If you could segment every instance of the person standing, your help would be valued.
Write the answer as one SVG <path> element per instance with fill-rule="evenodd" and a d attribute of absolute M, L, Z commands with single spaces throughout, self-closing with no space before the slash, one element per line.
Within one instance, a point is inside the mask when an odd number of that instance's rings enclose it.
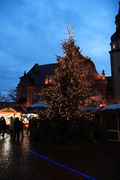
<path fill-rule="evenodd" d="M 20 124 L 21 122 L 21 126 L 20 130 L 22 137 L 23 140 L 24 136 L 24 126 L 23 119 L 21 119 Z"/>
<path fill-rule="evenodd" d="M 12 117 L 10 117 L 10 124 L 9 128 L 11 137 L 13 137 L 14 133 L 14 118 Z"/>
<path fill-rule="evenodd" d="M 0 135 L 2 132 L 2 119 L 0 117 Z"/>
<path fill-rule="evenodd" d="M 18 117 L 16 117 L 14 123 L 14 139 L 18 138 L 16 139 L 19 140 L 20 136 L 21 127 L 21 123 Z"/>
<path fill-rule="evenodd" d="M 0 122 L 1 125 L 1 129 L 2 135 L 4 138 L 4 136 L 6 129 L 6 122 L 4 117 L 2 115 L 1 120 L 1 124 Z"/>

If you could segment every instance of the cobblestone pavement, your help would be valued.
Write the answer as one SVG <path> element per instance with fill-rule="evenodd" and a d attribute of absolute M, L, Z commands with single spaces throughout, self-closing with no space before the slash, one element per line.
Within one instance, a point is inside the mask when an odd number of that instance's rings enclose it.
<path fill-rule="evenodd" d="M 95 143 L 83 145 L 66 145 L 62 146 L 48 145 L 44 145 L 36 143 L 29 142 L 29 138 L 27 135 L 22 141 L 22 139 L 18 142 L 13 141 L 7 133 L 3 139 L 0 135 L 0 180 L 79 180 L 89 180 L 89 179 L 57 165 L 27 151 L 30 149 L 38 153 L 55 161 L 65 165 L 83 173 L 97 180 L 120 180 L 120 144 L 99 144 Z"/>

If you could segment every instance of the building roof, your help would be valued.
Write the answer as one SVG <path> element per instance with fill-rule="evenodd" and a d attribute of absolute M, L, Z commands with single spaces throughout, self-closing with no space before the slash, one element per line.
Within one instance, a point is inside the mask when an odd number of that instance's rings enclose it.
<path fill-rule="evenodd" d="M 5 113 L 7 113 L 12 114 L 10 113 L 15 114 L 20 114 L 20 112 L 15 110 L 15 108 L 11 108 L 10 107 L 6 108 L 0 109 L 0 114 Z"/>
<path fill-rule="evenodd" d="M 56 63 L 52 64 L 48 64 L 42 65 L 36 64 L 31 68 L 29 72 L 24 74 L 25 75 L 20 78 L 21 80 L 19 84 L 19 85 L 36 86 L 43 86 L 47 77 L 52 75 L 58 64 L 59 63 Z M 89 73 L 91 79 L 100 79 L 101 76 L 99 74 L 96 69 L 94 64 L 91 60 L 91 59 L 87 57 L 85 59 L 85 57 L 81 55 L 86 61 L 85 61 L 87 69 L 88 69 Z"/>
<path fill-rule="evenodd" d="M 36 103 L 30 106 L 30 108 L 41 108 L 42 107 L 46 108 L 47 106 L 47 104 L 46 103 L 41 101 L 41 102 Z"/>
<path fill-rule="evenodd" d="M 27 85 L 34 86 L 42 86 L 44 83 L 46 79 L 46 77 L 52 75 L 57 65 L 57 63 L 53 63 L 55 64 L 51 64 L 41 65 L 35 64 L 32 68 L 28 73 L 21 77 L 22 82 L 26 82 L 25 83 L 27 82 Z"/>
<path fill-rule="evenodd" d="M 113 42 L 119 39 L 120 39 L 120 1 L 119 3 L 119 9 L 118 13 L 115 18 L 116 30 L 116 31 L 111 37 L 111 42 Z"/>
<path fill-rule="evenodd" d="M 120 39 L 120 29 L 116 31 L 111 37 L 111 42 L 113 42 L 119 39 Z"/>
<path fill-rule="evenodd" d="M 103 110 L 115 110 L 120 109 L 120 104 L 112 104 L 110 105 L 109 105 L 102 109 Z"/>

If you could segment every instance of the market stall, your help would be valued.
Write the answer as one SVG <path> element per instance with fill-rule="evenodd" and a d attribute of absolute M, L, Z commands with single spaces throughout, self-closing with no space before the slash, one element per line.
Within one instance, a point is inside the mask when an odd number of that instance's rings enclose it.
<path fill-rule="evenodd" d="M 102 114 L 103 122 L 105 123 L 106 131 L 107 139 L 110 140 L 115 140 L 120 141 L 120 104 L 113 104 L 109 105 L 102 109 Z"/>
<path fill-rule="evenodd" d="M 10 123 L 10 118 L 13 117 L 11 118 L 19 117 L 20 119 L 21 115 L 21 112 L 16 111 L 14 108 L 2 108 L 4 109 L 0 109 L 0 118 L 2 115 L 5 119 L 8 126 Z"/>

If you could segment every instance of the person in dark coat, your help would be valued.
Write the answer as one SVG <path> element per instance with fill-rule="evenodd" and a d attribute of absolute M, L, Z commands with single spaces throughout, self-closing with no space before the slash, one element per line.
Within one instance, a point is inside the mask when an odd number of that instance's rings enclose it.
<path fill-rule="evenodd" d="M 10 117 L 10 123 L 9 128 L 11 137 L 13 137 L 14 133 L 14 118 L 12 117 Z"/>
<path fill-rule="evenodd" d="M 0 135 L 2 132 L 2 119 L 0 117 Z"/>
<path fill-rule="evenodd" d="M 6 122 L 4 117 L 1 117 L 0 120 L 0 130 L 2 134 L 3 138 L 6 130 Z"/>
<path fill-rule="evenodd" d="M 24 137 L 24 126 L 23 119 L 21 119 L 20 124 L 21 122 L 21 128 L 20 130 L 21 134 L 23 140 Z"/>
<path fill-rule="evenodd" d="M 33 118 L 29 120 L 29 127 L 30 135 L 30 139 L 31 139 L 35 138 L 33 137 L 35 133 L 37 125 L 37 119 L 33 117 Z"/>
<path fill-rule="evenodd" d="M 18 117 L 16 117 L 14 121 L 14 139 L 18 138 L 16 139 L 19 140 L 20 136 L 21 127 L 21 123 Z"/>

